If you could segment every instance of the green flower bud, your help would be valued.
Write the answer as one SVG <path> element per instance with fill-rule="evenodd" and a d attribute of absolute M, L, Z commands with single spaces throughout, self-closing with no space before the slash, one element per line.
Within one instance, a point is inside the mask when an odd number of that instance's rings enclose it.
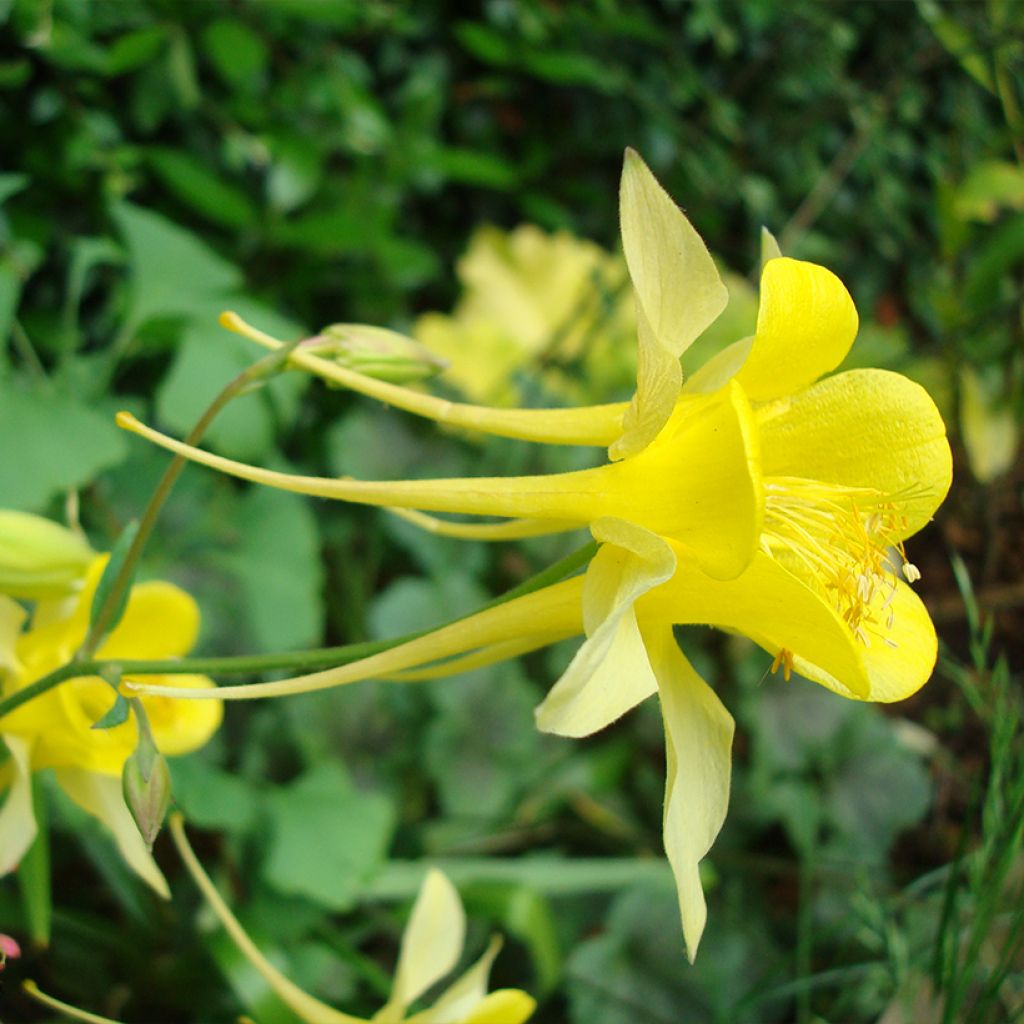
<path fill-rule="evenodd" d="M 331 360 L 343 367 L 373 378 L 396 384 L 403 384 L 428 379 L 446 368 L 448 363 L 411 338 L 391 330 L 368 325 L 350 324 L 332 324 L 323 329 L 320 334 L 301 343 L 299 350 Z"/>
<path fill-rule="evenodd" d="M 88 566 L 95 556 L 88 543 L 79 535 L 52 521 L 32 514 L 11 510 L 0 510 L 0 592 L 16 598 L 35 599 L 64 597 L 78 589 Z"/>
<path fill-rule="evenodd" d="M 166 817 L 170 804 L 172 792 L 170 774 L 166 761 L 157 748 L 140 702 L 136 700 L 129 700 L 139 725 L 137 747 L 125 762 L 122 773 L 122 790 L 126 805 L 148 848 L 151 849 Z"/>

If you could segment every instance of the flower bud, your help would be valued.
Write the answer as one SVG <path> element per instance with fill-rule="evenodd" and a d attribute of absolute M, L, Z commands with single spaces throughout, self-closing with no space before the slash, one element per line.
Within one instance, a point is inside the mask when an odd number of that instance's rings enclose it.
<path fill-rule="evenodd" d="M 427 379 L 437 374 L 448 365 L 447 361 L 431 352 L 413 339 L 392 330 L 368 325 L 352 324 L 333 324 L 324 328 L 320 334 L 302 342 L 298 350 L 330 360 L 345 368 L 376 379 L 397 384 L 403 384 Z"/>
<path fill-rule="evenodd" d="M 53 521 L 32 514 L 11 510 L 0 510 L 0 592 L 16 598 L 39 599 L 64 597 L 80 588 L 86 569 L 94 557 L 94 553 L 87 542 L 79 535 Z"/>
<path fill-rule="evenodd" d="M 148 848 L 151 849 L 165 819 L 171 801 L 171 779 L 166 761 L 154 745 L 148 727 L 140 727 L 138 746 L 125 762 L 122 774 L 122 788 L 125 802 Z"/>

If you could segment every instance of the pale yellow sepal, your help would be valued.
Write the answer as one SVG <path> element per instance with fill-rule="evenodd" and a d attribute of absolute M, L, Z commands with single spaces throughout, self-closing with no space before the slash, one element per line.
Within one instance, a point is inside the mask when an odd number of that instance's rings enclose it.
<path fill-rule="evenodd" d="M 676 557 L 670 546 L 655 534 L 622 521 L 605 519 L 593 524 L 594 537 L 603 543 L 587 569 L 583 594 L 583 613 L 587 637 L 566 670 L 535 711 L 536 724 L 543 731 L 570 737 L 583 737 L 605 727 L 655 692 L 658 685 L 646 653 L 634 607 L 638 598 L 671 577 L 676 567 Z"/>
<path fill-rule="evenodd" d="M 670 629 L 660 628 L 646 632 L 647 649 L 656 674 L 665 729 L 667 770 L 664 816 L 664 844 L 676 881 L 685 945 L 690 962 L 694 961 L 706 921 L 706 905 L 699 873 L 699 863 L 709 851 L 724 822 L 728 806 L 731 772 L 731 750 L 735 721 L 709 686 L 702 680 L 682 654 Z"/>
<path fill-rule="evenodd" d="M 16 868 L 34 840 L 37 833 L 37 826 L 34 814 L 31 784 L 30 751 L 28 742 L 17 737 L 8 735 L 1 738 L 10 756 L 0 771 L 0 788 L 6 785 L 6 797 L 0 810 L 0 875 L 5 875 Z"/>
<path fill-rule="evenodd" d="M 74 802 L 108 828 L 126 862 L 161 898 L 170 899 L 170 893 L 165 878 L 157 866 L 125 804 L 120 779 L 77 768 L 58 768 L 55 773 L 59 785 Z"/>
<path fill-rule="evenodd" d="M 762 226 L 760 238 L 761 239 L 760 258 L 762 269 L 769 261 L 783 256 L 780 246 L 774 234 L 767 227 Z"/>
<path fill-rule="evenodd" d="M 651 441 L 668 418 L 681 385 L 680 356 L 725 307 L 729 296 L 710 255 L 699 235 L 636 152 L 627 148 L 620 187 L 620 220 L 624 254 L 636 297 L 638 329 L 638 388 L 623 425 L 623 434 L 608 450 L 613 461 L 634 454 Z"/>
<path fill-rule="evenodd" d="M 780 257 L 766 262 L 762 272 L 757 330 L 749 356 L 736 377 L 752 400 L 766 400 L 798 392 L 840 364 L 852 345 L 858 329 L 858 316 L 851 297 L 842 282 L 830 271 L 816 264 Z"/>
<path fill-rule="evenodd" d="M 944 424 L 934 402 L 921 386 L 901 375 L 880 369 L 857 369 L 832 376 L 799 393 L 754 408 L 761 438 L 762 468 L 765 476 L 796 476 L 851 487 L 869 488 L 894 501 L 907 522 L 900 536 L 909 537 L 928 522 L 948 491 L 952 477 L 952 458 Z"/>

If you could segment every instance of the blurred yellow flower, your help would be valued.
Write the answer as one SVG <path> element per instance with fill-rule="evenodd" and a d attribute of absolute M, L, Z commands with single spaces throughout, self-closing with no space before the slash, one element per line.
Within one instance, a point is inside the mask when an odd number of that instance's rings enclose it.
<path fill-rule="evenodd" d="M 430 312 L 417 319 L 412 332 L 421 343 L 451 364 L 445 377 L 475 402 L 508 405 L 523 398 L 515 377 L 520 370 L 540 372 L 551 394 L 575 400 L 627 387 L 635 371 L 635 317 L 623 259 L 564 231 L 549 234 L 534 225 L 523 225 L 509 232 L 486 225 L 475 232 L 456 270 L 464 290 L 452 315 Z M 564 365 L 579 360 L 583 370 L 577 375 L 565 373 Z"/>
<path fill-rule="evenodd" d="M 48 519 L 16 510 L 0 509 L 0 593 L 23 599 L 50 599 L 66 596 L 80 588 L 87 568 L 95 556 L 87 541 L 78 534 Z"/>
<path fill-rule="evenodd" d="M 160 444 L 230 474 L 299 492 L 416 511 L 415 520 L 450 535 L 494 539 L 588 526 L 601 546 L 584 575 L 484 612 L 363 662 L 291 680 L 218 689 L 224 699 L 284 695 L 385 675 L 410 679 L 446 675 L 584 633 L 585 643 L 536 713 L 541 729 L 567 736 L 588 736 L 658 691 L 666 727 L 667 767 L 664 840 L 677 882 L 686 947 L 694 957 L 707 915 L 697 867 L 724 821 L 729 788 L 733 719 L 680 652 L 672 633 L 673 624 L 701 623 L 744 634 L 766 649 L 787 677 L 795 670 L 847 698 L 876 701 L 902 700 L 926 682 L 936 661 L 936 637 L 929 615 L 908 584 L 920 575 L 903 553 L 903 541 L 926 524 L 950 488 L 952 459 L 942 419 L 924 389 L 898 374 L 866 368 L 824 377 L 844 360 L 857 332 L 858 316 L 844 285 L 825 268 L 772 254 L 763 266 L 756 332 L 720 351 L 683 385 L 679 357 L 720 313 L 726 293 L 703 243 L 639 158 L 628 153 L 620 192 L 623 245 L 637 304 L 639 359 L 636 391 L 632 404 L 571 410 L 507 410 L 439 405 L 351 378 L 335 380 L 424 416 L 541 442 L 609 444 L 610 462 L 593 470 L 540 477 L 384 482 L 329 480 L 272 473 L 192 449 L 122 416 L 121 423 Z M 421 511 L 443 511 L 516 517 L 498 525 L 441 523 Z"/>
<path fill-rule="evenodd" d="M 127 862 L 158 891 L 166 895 L 166 885 L 125 806 L 121 790 L 121 769 L 136 745 L 137 729 L 133 716 L 121 725 L 99 730 L 91 728 L 112 705 L 116 695 L 106 681 L 95 676 L 70 679 L 0 718 L 0 734 L 11 756 L 0 769 L 0 785 L 10 790 L 0 813 L 0 874 L 14 869 L 37 833 L 30 795 L 31 772 L 51 767 L 67 796 L 110 828 Z M 0 597 L 0 678 L 3 696 L 9 696 L 70 661 L 86 636 L 93 595 L 107 558 L 100 555 L 89 566 L 80 595 L 71 601 L 40 602 L 35 608 L 30 628 L 23 630 L 26 613 L 17 603 Z M 179 657 L 190 651 L 198 635 L 199 611 L 192 597 L 171 583 L 152 581 L 134 586 L 122 620 L 95 654 L 100 659 L 150 659 Z M 158 747 L 164 755 L 182 755 L 203 746 L 220 724 L 223 710 L 219 701 L 192 704 L 149 695 L 142 700 Z M 174 680 L 175 686 L 189 688 L 213 687 L 213 683 L 202 675 L 140 677 L 158 686 Z"/>
<path fill-rule="evenodd" d="M 468 970 L 446 988 L 429 1008 L 409 1014 L 412 1004 L 455 968 L 463 950 L 466 922 L 465 913 L 456 890 L 442 872 L 431 868 L 424 880 L 404 931 L 389 1002 L 368 1020 L 338 1011 L 298 988 L 260 952 L 221 897 L 188 844 L 179 814 L 170 819 L 171 834 L 187 867 L 210 906 L 233 941 L 278 996 L 305 1024 L 521 1024 L 531 1018 L 536 1002 L 528 993 L 513 988 L 487 992 L 490 968 L 502 945 L 500 937 L 494 937 L 481 957 Z"/>

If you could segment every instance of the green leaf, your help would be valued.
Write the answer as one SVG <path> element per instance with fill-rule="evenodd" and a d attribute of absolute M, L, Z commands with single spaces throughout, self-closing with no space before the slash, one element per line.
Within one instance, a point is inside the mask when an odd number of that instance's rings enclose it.
<path fill-rule="evenodd" d="M 113 705 L 104 715 L 90 727 L 95 730 L 104 730 L 116 727 L 125 723 L 128 719 L 130 711 L 130 706 L 126 698 L 121 694 L 117 692 Z"/>
<path fill-rule="evenodd" d="M 15 173 L 2 173 L 0 176 L 0 205 L 13 195 L 24 189 L 29 184 L 29 179 L 27 175 Z"/>
<path fill-rule="evenodd" d="M 270 827 L 270 846 L 263 869 L 264 879 L 281 893 L 303 896 L 335 911 L 348 910 L 358 901 L 364 881 L 383 864 L 394 826 L 394 811 L 390 801 L 379 794 L 358 791 L 340 765 L 328 763 L 316 766 L 291 785 L 273 793 L 266 801 Z"/>
<path fill-rule="evenodd" d="M 265 76 L 269 57 L 267 46 L 263 39 L 244 23 L 234 19 L 223 18 L 209 24 L 202 32 L 201 43 L 203 50 L 227 85 L 237 90 L 248 90 L 260 85 Z"/>
<path fill-rule="evenodd" d="M 279 650 L 311 646 L 321 641 L 323 633 L 323 610 L 321 596 L 324 580 L 317 523 L 307 498 L 267 488 L 252 488 L 239 502 L 236 524 L 240 543 L 228 562 L 241 586 L 245 615 L 257 647 L 266 650 Z"/>
<path fill-rule="evenodd" d="M 992 223 L 1002 209 L 1024 210 L 1024 169 L 1007 161 L 987 161 L 974 166 L 956 192 L 954 200 L 954 210 L 961 219 Z"/>
<path fill-rule="evenodd" d="M 91 631 L 95 625 L 100 611 L 106 604 L 110 591 L 121 571 L 138 530 L 138 521 L 131 521 L 125 526 L 113 547 L 94 595 L 90 610 L 89 626 Z M 131 588 L 130 578 L 110 616 L 107 618 L 105 635 L 109 635 L 116 627 L 123 615 L 126 608 Z"/>
<path fill-rule="evenodd" d="M 175 799 L 190 823 L 205 829 L 220 829 L 242 832 L 247 830 L 255 819 L 260 806 L 260 794 L 254 785 L 238 775 L 223 771 L 198 756 L 169 759 Z"/>
<path fill-rule="evenodd" d="M 208 312 L 218 298 L 239 290 L 244 282 L 240 272 L 212 250 L 196 236 L 158 214 L 125 202 L 114 204 L 111 211 L 128 249 L 131 274 L 131 301 L 126 315 L 127 329 L 133 329 L 153 317 L 182 316 L 199 311 Z"/>
<path fill-rule="evenodd" d="M 216 172 L 190 153 L 165 147 L 152 147 L 146 151 L 147 157 L 156 174 L 178 199 L 212 222 L 236 229 L 255 223 L 257 217 L 256 209 L 244 191 L 224 181 Z"/>
<path fill-rule="evenodd" d="M 0 506 L 30 511 L 40 510 L 57 493 L 89 483 L 104 469 L 121 461 L 127 452 L 126 439 L 110 417 L 84 403 L 77 396 L 41 385 L 29 385 L 12 375 L 0 380 L 3 397 L 0 409 Z"/>
<path fill-rule="evenodd" d="M 516 188 L 520 180 L 519 170 L 514 164 L 494 154 L 464 148 L 444 147 L 434 152 L 425 163 L 426 167 L 433 169 L 451 181 L 506 191 Z"/>
<path fill-rule="evenodd" d="M 165 27 L 161 25 L 152 25 L 128 32 L 116 39 L 107 50 L 104 70 L 106 75 L 113 77 L 137 70 L 154 59 L 166 44 L 167 34 Z"/>

